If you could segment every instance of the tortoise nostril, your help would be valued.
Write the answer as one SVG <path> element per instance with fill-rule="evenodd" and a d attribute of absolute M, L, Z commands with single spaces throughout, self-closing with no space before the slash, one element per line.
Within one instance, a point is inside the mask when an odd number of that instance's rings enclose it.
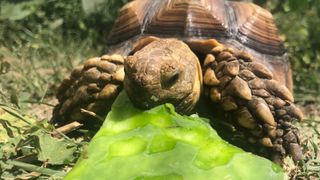
<path fill-rule="evenodd" d="M 161 86 L 164 88 L 168 88 L 174 85 L 178 80 L 180 76 L 180 70 L 178 69 L 173 69 L 169 71 L 165 71 L 161 72 Z"/>

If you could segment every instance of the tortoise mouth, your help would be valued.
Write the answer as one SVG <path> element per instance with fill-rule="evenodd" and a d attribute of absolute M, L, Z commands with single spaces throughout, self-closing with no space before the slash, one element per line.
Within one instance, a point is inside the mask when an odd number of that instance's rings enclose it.
<path fill-rule="evenodd" d="M 191 103 L 191 99 L 190 99 L 193 94 L 193 92 L 190 93 L 181 99 L 176 102 L 176 104 L 174 104 L 175 108 L 178 113 L 182 113 L 187 114 L 191 112 L 194 107 L 195 106 Z"/>
<path fill-rule="evenodd" d="M 168 83 L 172 86 L 163 86 L 163 84 L 158 82 L 154 82 L 153 84 L 147 84 L 141 83 L 136 81 L 130 77 L 126 76 L 124 82 L 124 87 L 130 99 L 136 107 L 143 109 L 150 109 L 157 106 L 162 104 L 169 103 L 173 104 L 177 112 L 187 114 L 192 111 L 200 96 L 201 90 L 201 82 L 197 80 L 193 83 L 190 82 L 186 84 L 181 82 L 184 79 L 175 73 L 174 72 Z M 195 78 L 199 78 L 198 76 Z"/>
<path fill-rule="evenodd" d="M 159 39 L 161 40 L 154 41 L 127 58 L 124 64 L 125 76 L 124 83 L 124 87 L 134 105 L 143 109 L 148 109 L 164 103 L 170 103 L 174 105 L 179 112 L 186 112 L 193 108 L 195 103 L 197 102 L 200 91 L 201 77 L 201 68 L 197 57 L 186 44 L 181 41 L 172 39 Z"/>
<path fill-rule="evenodd" d="M 144 97 L 130 94 L 130 90 L 129 92 L 127 91 L 128 94 L 130 99 L 136 107 L 138 107 L 142 109 L 150 109 L 160 105 L 168 103 L 172 104 L 175 108 L 177 112 L 182 113 L 186 113 L 190 112 L 193 108 L 193 106 L 190 100 L 190 96 L 191 97 L 193 93 L 191 92 L 181 97 L 181 94 L 177 95 L 180 97 L 174 97 L 176 96 L 161 98 L 159 97 L 155 94 L 150 94 Z"/>

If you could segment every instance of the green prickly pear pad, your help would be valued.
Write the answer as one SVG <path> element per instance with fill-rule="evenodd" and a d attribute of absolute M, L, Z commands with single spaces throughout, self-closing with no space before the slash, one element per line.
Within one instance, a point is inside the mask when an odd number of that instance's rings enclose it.
<path fill-rule="evenodd" d="M 133 106 L 124 92 L 122 92 L 113 105 L 103 125 L 82 155 L 75 166 L 65 179 L 82 179 L 86 180 L 103 179 L 121 179 L 126 180 L 130 179 L 134 180 L 151 179 L 195 180 L 208 179 L 241 179 L 246 180 L 255 179 L 284 179 L 285 175 L 282 169 L 268 160 L 243 151 L 221 139 L 205 120 L 197 117 L 182 116 L 176 113 L 172 105 L 168 104 L 162 105 L 146 111 L 139 110 Z"/>

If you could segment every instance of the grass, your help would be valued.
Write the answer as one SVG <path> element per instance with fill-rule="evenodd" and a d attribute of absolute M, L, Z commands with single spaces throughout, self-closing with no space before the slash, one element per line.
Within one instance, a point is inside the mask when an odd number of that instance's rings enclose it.
<path fill-rule="evenodd" d="M 64 77 L 66 77 L 74 67 L 90 57 L 96 55 L 100 55 L 102 48 L 98 49 L 92 49 L 89 39 L 84 41 L 74 40 L 66 40 L 61 37 L 56 39 L 51 39 L 44 41 L 39 40 L 39 42 L 35 44 L 15 47 L 0 47 L 0 51 L 1 63 L 7 67 L 5 71 L 1 76 L 1 82 L 0 86 L 1 92 L 1 100 L 6 103 L 10 103 L 27 111 L 32 107 L 31 104 L 38 103 L 49 103 L 54 97 L 55 91 Z"/>

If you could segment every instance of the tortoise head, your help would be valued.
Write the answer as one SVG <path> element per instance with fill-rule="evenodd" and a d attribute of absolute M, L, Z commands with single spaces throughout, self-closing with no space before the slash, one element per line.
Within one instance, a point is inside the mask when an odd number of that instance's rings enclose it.
<path fill-rule="evenodd" d="M 140 108 L 147 109 L 165 103 L 172 103 L 179 112 L 189 112 L 194 107 L 200 96 L 202 81 L 201 68 L 197 57 L 184 42 L 173 39 L 158 39 L 148 43 L 139 50 L 135 52 L 132 56 L 128 56 L 125 62 L 125 74 L 124 87 L 133 103 Z"/>

